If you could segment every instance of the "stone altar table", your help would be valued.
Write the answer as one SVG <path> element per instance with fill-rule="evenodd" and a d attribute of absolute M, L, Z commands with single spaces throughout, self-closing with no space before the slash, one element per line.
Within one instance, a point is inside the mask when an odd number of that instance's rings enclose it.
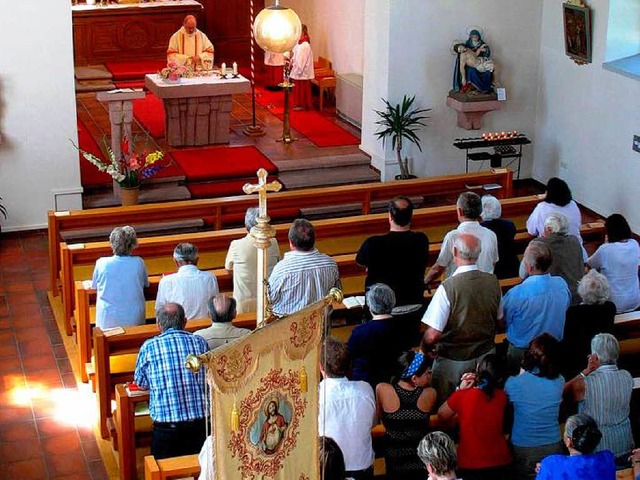
<path fill-rule="evenodd" d="M 166 83 L 158 74 L 148 74 L 145 79 L 146 87 L 163 101 L 165 112 L 165 135 L 169 146 L 196 146 L 229 142 L 230 113 L 232 106 L 232 94 L 250 93 L 250 81 L 241 76 L 235 79 L 221 79 L 216 76 L 182 78 L 180 84 Z"/>

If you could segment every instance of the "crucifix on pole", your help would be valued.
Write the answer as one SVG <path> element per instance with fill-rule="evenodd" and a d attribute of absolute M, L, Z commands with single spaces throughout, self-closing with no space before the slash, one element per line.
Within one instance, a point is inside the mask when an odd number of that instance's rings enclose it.
<path fill-rule="evenodd" d="M 282 186 L 279 182 L 275 181 L 267 183 L 268 172 L 262 168 L 257 171 L 258 180 L 258 184 L 244 184 L 243 191 L 247 194 L 258 193 L 259 199 L 259 215 L 257 219 L 257 224 L 252 228 L 250 234 L 255 238 L 255 247 L 259 250 L 257 258 L 257 328 L 261 328 L 266 320 L 270 315 L 268 306 L 267 291 L 267 250 L 271 244 L 270 240 L 275 237 L 275 230 L 270 224 L 270 218 L 267 213 L 267 192 L 277 192 L 281 190 Z"/>

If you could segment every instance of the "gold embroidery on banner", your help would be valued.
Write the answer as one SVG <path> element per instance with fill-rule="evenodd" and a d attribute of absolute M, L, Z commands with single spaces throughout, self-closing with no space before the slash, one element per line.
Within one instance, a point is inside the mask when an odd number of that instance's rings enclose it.
<path fill-rule="evenodd" d="M 218 360 L 218 366 L 216 369 L 218 375 L 228 383 L 235 381 L 243 377 L 252 361 L 252 350 L 251 345 L 245 345 L 242 353 L 238 350 L 234 350 L 228 355 L 222 355 Z"/>

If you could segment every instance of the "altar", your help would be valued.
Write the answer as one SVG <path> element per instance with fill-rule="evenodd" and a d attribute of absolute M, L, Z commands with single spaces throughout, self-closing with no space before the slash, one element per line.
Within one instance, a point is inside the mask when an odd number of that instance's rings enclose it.
<path fill-rule="evenodd" d="M 165 115 L 165 134 L 167 142 L 170 146 L 198 146 L 212 144 L 229 143 L 230 114 L 232 107 L 232 94 L 250 93 L 250 81 L 243 77 L 222 79 L 216 75 L 190 78 L 182 78 L 179 84 L 167 83 L 157 74 L 147 74 L 145 80 L 146 88 L 163 100 Z"/>
<path fill-rule="evenodd" d="M 75 66 L 95 65 L 109 61 L 160 60 L 166 57 L 166 51 L 170 36 L 179 29 L 185 16 L 189 14 L 202 17 L 203 5 L 195 0 L 156 0 L 158 1 L 129 4 L 108 3 L 104 6 L 81 4 L 71 6 L 73 26 L 74 58 Z"/>

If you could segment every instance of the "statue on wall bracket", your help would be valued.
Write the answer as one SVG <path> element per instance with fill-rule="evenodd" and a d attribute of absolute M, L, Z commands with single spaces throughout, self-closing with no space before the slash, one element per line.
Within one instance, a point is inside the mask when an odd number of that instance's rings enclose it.
<path fill-rule="evenodd" d="M 581 0 L 568 0 L 563 6 L 563 16 L 565 48 L 566 55 L 570 58 L 578 65 L 584 65 L 592 63 L 592 13 L 590 8 Z"/>

